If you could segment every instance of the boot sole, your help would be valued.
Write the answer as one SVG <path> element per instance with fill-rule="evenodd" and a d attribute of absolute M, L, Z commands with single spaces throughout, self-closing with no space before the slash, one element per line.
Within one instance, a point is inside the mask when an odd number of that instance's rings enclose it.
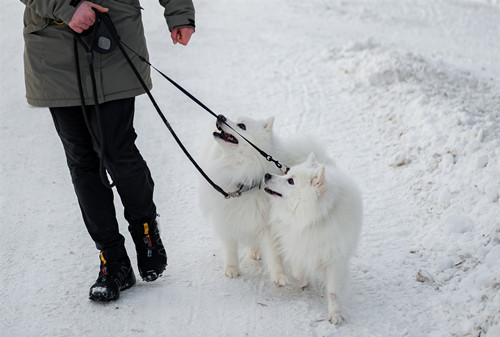
<path fill-rule="evenodd" d="M 113 301 L 119 299 L 120 295 L 120 292 L 128 289 L 135 285 L 136 281 L 134 276 L 133 278 L 122 285 L 119 290 L 116 294 L 110 294 L 110 295 L 104 292 L 100 293 L 95 293 L 95 294 L 91 292 L 89 294 L 89 299 L 93 301 L 100 302 L 106 302 Z"/>
<path fill-rule="evenodd" d="M 162 273 L 159 273 L 159 274 L 153 271 L 149 271 L 142 275 L 141 276 L 143 280 L 143 281 L 150 282 L 154 281 L 160 277 L 162 277 Z"/>
<path fill-rule="evenodd" d="M 143 272 L 141 268 L 139 268 L 139 272 L 141 277 L 143 281 L 150 282 L 154 281 L 160 277 L 162 277 L 164 271 L 166 270 L 167 264 L 165 264 L 160 272 L 158 272 L 155 270 L 148 270 L 144 272 Z"/>

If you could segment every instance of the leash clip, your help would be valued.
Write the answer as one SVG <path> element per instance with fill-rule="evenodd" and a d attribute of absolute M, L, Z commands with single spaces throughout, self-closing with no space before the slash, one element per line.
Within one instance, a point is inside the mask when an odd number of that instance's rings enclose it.
<path fill-rule="evenodd" d="M 238 190 L 231 192 L 227 192 L 227 196 L 225 196 L 225 199 L 236 198 L 241 196 L 243 191 L 244 187 L 243 185 L 239 185 L 239 186 Z"/>
<path fill-rule="evenodd" d="M 227 193 L 227 196 L 225 196 L 225 200 L 226 199 L 236 198 L 241 196 L 241 191 L 239 190 L 237 191 Z"/>

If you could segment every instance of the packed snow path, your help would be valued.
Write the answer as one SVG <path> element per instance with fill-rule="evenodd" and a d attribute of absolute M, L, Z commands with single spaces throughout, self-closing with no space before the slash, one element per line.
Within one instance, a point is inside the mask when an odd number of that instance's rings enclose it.
<path fill-rule="evenodd" d="M 47 109 L 32 109 L 25 103 L 22 70 L 22 3 L 9 1 L 1 15 L 2 29 L 1 149 L 2 157 L 1 185 L 0 336 L 460 336 L 499 336 L 500 288 L 499 202 L 500 184 L 500 64 L 500 9 L 496 0 L 414 1 L 237 0 L 196 1 L 197 31 L 188 47 L 172 46 L 157 2 L 142 1 L 151 62 L 173 77 L 216 112 L 231 116 L 276 117 L 275 131 L 283 137 L 299 132 L 313 134 L 327 144 L 332 157 L 357 181 L 364 195 L 365 221 L 358 253 L 351 262 L 350 280 L 342 297 L 346 320 L 340 327 L 328 324 L 325 291 L 318 282 L 305 290 L 275 287 L 259 264 L 242 254 L 242 277 L 235 279 L 224 278 L 219 246 L 208 223 L 198 212 L 196 186 L 198 174 L 178 148 L 145 96 L 137 99 L 136 129 L 139 135 L 138 144 L 153 173 L 162 231 L 170 262 L 164 277 L 153 283 L 140 282 L 111 304 L 93 303 L 87 299 L 88 289 L 98 274 L 98 255 L 81 221 L 62 150 Z M 214 119 L 156 75 L 153 93 L 181 139 L 194 155 L 214 127 Z M 127 239 L 127 248 L 135 265 L 133 242 Z M 127 238 L 125 221 L 120 218 L 121 228 Z"/>

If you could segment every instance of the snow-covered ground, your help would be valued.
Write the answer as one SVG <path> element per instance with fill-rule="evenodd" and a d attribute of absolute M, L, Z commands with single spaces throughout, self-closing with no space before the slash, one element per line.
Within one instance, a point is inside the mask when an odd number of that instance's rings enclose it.
<path fill-rule="evenodd" d="M 325 142 L 338 164 L 349 172 L 362 189 L 365 206 L 365 219 L 360 247 L 351 264 L 350 280 L 343 298 L 346 321 L 338 327 L 327 323 L 325 289 L 317 282 L 305 290 L 274 287 L 258 262 L 242 256 L 242 277 L 235 279 L 224 278 L 219 245 L 197 206 L 196 185 L 198 174 L 175 144 L 146 97 L 138 98 L 136 120 L 139 147 L 149 164 L 156 182 L 156 199 L 170 262 L 164 277 L 153 283 L 140 282 L 112 304 L 93 303 L 87 299 L 88 289 L 98 275 L 98 255 L 82 223 L 63 154 L 48 111 L 29 107 L 25 102 L 22 57 L 22 3 L 10 0 L 1 12 L 1 138 L 0 336 L 223 336 L 500 336 L 500 3 L 496 0 L 359 0 L 253 0 L 196 1 L 197 31 L 188 47 L 172 46 L 157 1 L 142 1 L 151 61 L 187 88 L 216 112 L 231 116 L 276 117 L 275 130 L 284 138 L 296 132 L 314 133 Z M 193 154 L 197 154 L 207 133 L 213 130 L 214 119 L 156 75 L 154 94 L 175 130 Z M 134 249 L 130 238 L 126 245 L 135 264 Z M 119 218 L 126 237 L 126 222 Z"/>

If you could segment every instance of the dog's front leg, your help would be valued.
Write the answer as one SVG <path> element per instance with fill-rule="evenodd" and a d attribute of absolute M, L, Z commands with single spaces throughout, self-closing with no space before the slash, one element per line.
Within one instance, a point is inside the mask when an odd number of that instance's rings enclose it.
<path fill-rule="evenodd" d="M 339 292 L 341 287 L 341 279 L 342 271 L 332 266 L 327 268 L 326 273 L 326 281 L 325 279 L 328 301 L 328 316 L 330 323 L 337 324 L 341 323 L 344 319 L 341 313 L 340 307 L 340 303 L 338 297 Z"/>
<path fill-rule="evenodd" d="M 276 243 L 272 240 L 270 232 L 268 230 L 264 230 L 262 236 L 261 244 L 262 246 L 262 252 L 264 257 L 264 261 L 267 263 L 271 279 L 277 286 L 285 286 L 288 282 L 287 276 L 286 276 L 278 250 L 276 246 Z"/>
<path fill-rule="evenodd" d="M 225 274 L 227 277 L 234 278 L 240 276 L 239 266 L 238 245 L 237 241 L 223 241 L 224 261 Z"/>

